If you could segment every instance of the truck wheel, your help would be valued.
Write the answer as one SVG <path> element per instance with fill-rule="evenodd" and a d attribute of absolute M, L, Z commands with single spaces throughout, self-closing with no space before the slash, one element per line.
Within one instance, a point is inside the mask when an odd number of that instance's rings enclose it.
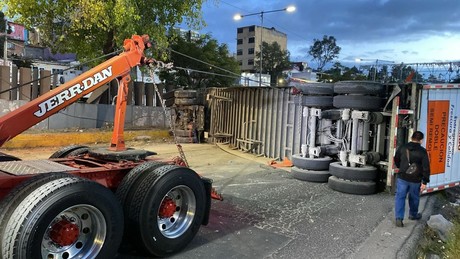
<path fill-rule="evenodd" d="M 166 165 L 146 173 L 149 173 L 137 187 L 133 196 L 128 217 L 136 224 L 135 229 L 137 233 L 133 238 L 140 239 L 136 243 L 140 245 L 142 249 L 153 255 L 163 257 L 176 252 L 184 248 L 194 237 L 198 231 L 205 215 L 206 203 L 206 197 L 204 185 L 200 177 L 192 170 L 188 168 L 171 165 Z"/>
<path fill-rule="evenodd" d="M 341 162 L 334 162 L 329 165 L 329 170 L 330 174 L 339 178 L 347 180 L 364 181 L 372 181 L 376 179 L 378 174 L 377 168 L 373 166 L 368 166 L 368 165 L 360 167 L 346 167 L 342 166 Z"/>
<path fill-rule="evenodd" d="M 98 183 L 75 177 L 67 177 L 49 181 L 39 186 L 29 193 L 20 197 L 21 202 L 7 217 L 4 232 L 9 234 L 2 236 L 2 258 L 113 258 L 121 241 L 123 232 L 123 216 L 121 207 L 112 192 Z"/>
<path fill-rule="evenodd" d="M 302 157 L 300 154 L 296 154 L 292 156 L 292 161 L 293 165 L 297 167 L 302 169 L 313 170 L 329 170 L 329 164 L 332 162 L 332 158 L 328 156 L 321 158 L 310 158 Z"/>
<path fill-rule="evenodd" d="M 136 187 L 132 187 L 136 184 L 139 184 L 146 175 L 148 171 L 152 171 L 161 166 L 165 165 L 165 163 L 157 161 L 150 161 L 137 166 L 131 170 L 129 172 L 123 179 L 118 187 L 116 191 L 116 196 L 119 201 L 123 207 L 123 210 L 127 213 L 130 206 L 126 202 L 129 196 L 133 194 L 132 191 Z"/>
<path fill-rule="evenodd" d="M 360 110 L 369 111 L 373 111 L 382 109 L 382 98 L 377 96 L 355 95 L 338 95 L 333 97 L 333 103 L 334 107 L 339 108 L 346 108 Z"/>
<path fill-rule="evenodd" d="M 296 179 L 304 181 L 313 182 L 327 182 L 329 177 L 330 177 L 329 171 L 321 171 L 307 170 L 295 167 L 292 167 L 291 170 L 292 176 Z"/>
<path fill-rule="evenodd" d="M 79 145 L 71 145 L 66 147 L 65 147 L 57 151 L 50 156 L 50 158 L 63 158 L 67 157 L 68 154 L 73 151 L 82 148 L 88 148 L 87 146 Z"/>
<path fill-rule="evenodd" d="M 314 107 L 332 107 L 333 105 L 333 97 L 331 96 L 302 96 L 302 104 L 303 106 Z"/>
<path fill-rule="evenodd" d="M 375 194 L 376 192 L 376 182 L 370 181 L 351 181 L 338 178 L 335 176 L 330 176 L 328 182 L 328 186 L 333 190 L 345 193 L 351 194 L 366 195 Z"/>
<path fill-rule="evenodd" d="M 53 180 L 67 177 L 71 177 L 71 175 L 64 173 L 50 173 L 48 174 L 41 174 L 34 176 L 23 182 L 18 185 L 9 192 L 3 199 L 0 204 L 0 240 L 3 240 L 4 230 L 8 221 L 10 216 L 17 207 L 23 200 L 23 198 L 29 194 L 39 186 L 43 185 L 45 183 Z M 2 255 L 2 245 L 0 245 L 0 255 Z"/>
<path fill-rule="evenodd" d="M 385 86 L 379 83 L 370 81 L 339 81 L 341 82 L 336 82 L 334 85 L 334 92 L 338 94 L 362 94 L 379 95 L 383 93 L 385 89 Z"/>
<path fill-rule="evenodd" d="M 301 91 L 304 95 L 333 95 L 334 93 L 334 89 L 333 91 L 334 84 L 328 83 L 303 83 L 292 82 L 290 85 Z"/>
<path fill-rule="evenodd" d="M 72 157 L 81 155 L 86 154 L 89 152 L 89 148 L 87 147 L 83 147 L 76 149 L 68 153 L 65 157 Z"/>

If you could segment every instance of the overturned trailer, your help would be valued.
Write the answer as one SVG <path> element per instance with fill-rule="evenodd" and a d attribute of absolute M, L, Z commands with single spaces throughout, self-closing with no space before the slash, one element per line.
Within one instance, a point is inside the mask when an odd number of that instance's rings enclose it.
<path fill-rule="evenodd" d="M 425 85 L 413 83 L 395 84 L 384 84 L 367 81 L 345 81 L 333 84 L 321 83 L 296 82 L 294 87 L 280 88 L 246 88 L 214 89 L 210 91 L 208 97 L 211 117 L 209 135 L 214 141 L 227 143 L 240 150 L 280 160 L 286 157 L 292 160 L 294 166 L 291 170 L 293 177 L 302 180 L 314 182 L 327 182 L 332 189 L 343 192 L 355 194 L 371 194 L 394 187 L 394 177 L 397 170 L 392 162 L 396 147 L 406 143 L 414 130 L 419 130 L 425 133 L 425 146 L 429 153 L 431 164 L 431 181 L 425 192 L 430 192 L 458 185 L 460 174 L 458 105 L 460 101 L 460 86 L 448 84 L 440 85 Z"/>

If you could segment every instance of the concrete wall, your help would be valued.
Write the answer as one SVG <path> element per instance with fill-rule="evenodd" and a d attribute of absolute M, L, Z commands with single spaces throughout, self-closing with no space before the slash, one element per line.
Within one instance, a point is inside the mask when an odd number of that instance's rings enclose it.
<path fill-rule="evenodd" d="M 114 110 L 115 106 L 103 104 L 95 104 L 75 103 L 57 113 L 45 120 L 34 126 L 32 129 L 42 130 L 57 129 L 79 128 L 83 129 L 92 128 L 110 127 L 113 126 Z M 126 111 L 125 128 L 168 128 L 169 125 L 162 107 L 128 106 Z M 11 111 L 27 103 L 27 101 L 18 100 L 16 101 L 9 101 L 0 99 L 0 117 Z M 167 116 L 171 116 L 169 110 L 167 110 Z"/>

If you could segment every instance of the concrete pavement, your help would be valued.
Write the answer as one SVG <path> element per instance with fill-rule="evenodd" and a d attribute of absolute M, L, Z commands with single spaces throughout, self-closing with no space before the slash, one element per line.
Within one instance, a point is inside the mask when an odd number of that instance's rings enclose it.
<path fill-rule="evenodd" d="M 303 182 L 290 177 L 289 170 L 275 169 L 267 165 L 269 160 L 264 158 L 257 158 L 252 155 L 210 145 L 185 145 L 184 150 L 192 168 L 198 172 L 214 180 L 214 186 L 224 195 L 225 201 L 213 201 L 209 225 L 202 227 L 192 243 L 183 251 L 171 258 L 392 258 L 409 258 L 415 247 L 424 222 L 428 216 L 430 204 L 426 197 L 422 199 L 420 210 L 424 210 L 424 217 L 420 223 L 406 219 L 404 228 L 395 228 L 393 218 L 393 196 L 387 193 L 363 196 L 344 194 L 329 189 L 326 184 Z M 118 258 L 147 258 L 126 246 Z M 161 154 L 162 150 L 150 149 Z"/>

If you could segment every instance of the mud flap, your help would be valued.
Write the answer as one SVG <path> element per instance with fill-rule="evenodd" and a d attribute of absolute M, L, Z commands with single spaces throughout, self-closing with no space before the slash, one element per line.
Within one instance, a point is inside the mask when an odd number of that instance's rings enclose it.
<path fill-rule="evenodd" d="M 212 179 L 201 177 L 205 188 L 206 197 L 206 201 L 205 214 L 203 218 L 202 225 L 207 225 L 209 221 L 210 212 L 211 204 L 211 199 L 212 181 L 213 183 Z"/>

